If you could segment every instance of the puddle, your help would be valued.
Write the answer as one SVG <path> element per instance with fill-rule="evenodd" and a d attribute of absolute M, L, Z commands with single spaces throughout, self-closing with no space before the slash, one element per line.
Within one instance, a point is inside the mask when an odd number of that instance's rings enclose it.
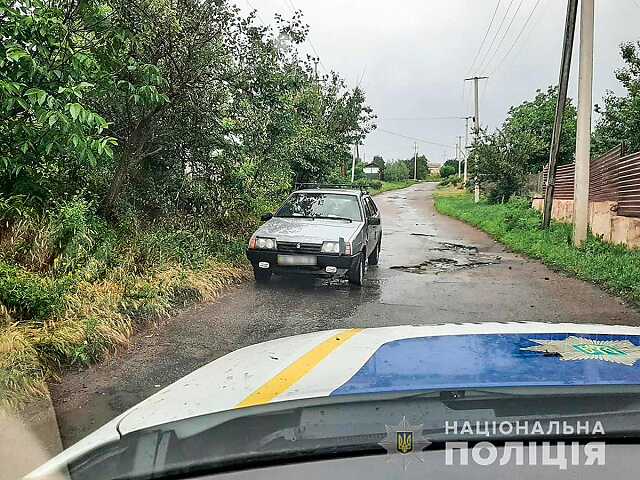
<path fill-rule="evenodd" d="M 416 236 L 428 237 L 432 237 L 436 236 L 434 234 L 418 233 L 413 232 L 409 235 Z"/>
<path fill-rule="evenodd" d="M 424 274 L 428 273 L 433 274 L 455 271 L 468 268 L 475 268 L 480 266 L 498 264 L 501 262 L 499 257 L 479 256 L 475 255 L 470 258 L 466 257 L 460 258 L 442 258 L 428 259 L 417 265 L 410 265 L 390 266 L 391 269 L 399 270 L 411 273 Z"/>

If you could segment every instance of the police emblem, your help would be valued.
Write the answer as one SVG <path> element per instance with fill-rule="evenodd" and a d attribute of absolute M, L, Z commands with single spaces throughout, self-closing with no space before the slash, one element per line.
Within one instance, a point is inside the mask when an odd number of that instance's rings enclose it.
<path fill-rule="evenodd" d="M 422 435 L 423 428 L 423 424 L 415 425 L 409 425 L 404 416 L 399 425 L 385 425 L 386 431 L 386 437 L 379 444 L 390 454 L 395 454 L 399 453 L 402 455 L 394 455 L 390 456 L 391 459 L 402 458 L 403 465 L 405 469 L 409 459 L 414 458 L 420 462 L 424 461 L 419 456 L 423 449 L 432 443 Z M 412 453 L 415 455 L 407 455 Z"/>
<path fill-rule="evenodd" d="M 561 360 L 567 361 L 578 360 L 599 360 L 633 366 L 636 361 L 640 359 L 640 348 L 628 340 L 596 340 L 574 336 L 570 336 L 563 340 L 554 340 L 530 339 L 528 340 L 539 345 L 521 348 L 521 350 L 540 352 L 542 353 L 559 355 Z"/>

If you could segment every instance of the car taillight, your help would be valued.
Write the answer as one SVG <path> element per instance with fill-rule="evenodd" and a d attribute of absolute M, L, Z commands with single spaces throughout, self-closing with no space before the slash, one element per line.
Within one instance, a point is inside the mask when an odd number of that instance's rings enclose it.
<path fill-rule="evenodd" d="M 255 249 L 256 247 L 256 238 L 257 237 L 253 236 L 250 238 L 249 245 L 249 249 Z"/>
<path fill-rule="evenodd" d="M 345 245 L 345 255 L 352 255 L 352 246 L 351 242 L 347 242 Z"/>

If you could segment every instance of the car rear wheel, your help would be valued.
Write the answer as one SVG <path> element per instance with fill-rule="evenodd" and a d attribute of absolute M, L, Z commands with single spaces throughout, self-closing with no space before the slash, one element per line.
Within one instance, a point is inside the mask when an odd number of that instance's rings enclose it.
<path fill-rule="evenodd" d="M 270 280 L 272 275 L 272 271 L 267 269 L 255 268 L 254 266 L 254 273 L 255 281 L 258 283 L 266 283 Z"/>
<path fill-rule="evenodd" d="M 368 260 L 369 265 L 378 265 L 381 246 L 381 239 L 380 239 L 374 250 L 369 257 Z"/>
<path fill-rule="evenodd" d="M 366 265 L 365 266 L 366 258 L 366 254 L 363 252 L 360 256 L 360 261 L 349 270 L 348 279 L 350 283 L 357 286 L 361 286 L 363 284 L 364 276 Z"/>

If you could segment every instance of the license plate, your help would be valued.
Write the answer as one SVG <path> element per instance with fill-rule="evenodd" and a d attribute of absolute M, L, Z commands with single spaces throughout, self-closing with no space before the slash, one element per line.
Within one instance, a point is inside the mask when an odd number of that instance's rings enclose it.
<path fill-rule="evenodd" d="M 278 255 L 277 260 L 279 265 L 292 266 L 313 266 L 317 265 L 317 257 L 308 255 Z"/>

